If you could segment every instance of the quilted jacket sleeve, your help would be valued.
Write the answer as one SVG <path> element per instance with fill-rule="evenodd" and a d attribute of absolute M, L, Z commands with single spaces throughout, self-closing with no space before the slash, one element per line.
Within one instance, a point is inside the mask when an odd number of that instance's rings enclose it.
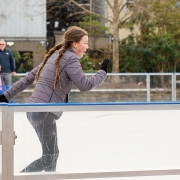
<path fill-rule="evenodd" d="M 27 87 L 33 84 L 35 77 L 36 73 L 38 70 L 40 66 L 40 65 L 35 68 L 24 77 L 22 78 L 11 86 L 4 94 L 8 101 L 9 100 L 11 99 L 20 92 L 23 91 Z"/>
<path fill-rule="evenodd" d="M 81 91 L 83 92 L 88 91 L 95 87 L 99 85 L 105 80 L 106 76 L 106 72 L 104 70 L 100 70 L 94 75 L 90 77 L 87 77 L 84 73 L 81 66 L 79 59 L 74 55 L 69 59 L 66 67 L 66 71 L 69 77 L 77 88 Z"/>

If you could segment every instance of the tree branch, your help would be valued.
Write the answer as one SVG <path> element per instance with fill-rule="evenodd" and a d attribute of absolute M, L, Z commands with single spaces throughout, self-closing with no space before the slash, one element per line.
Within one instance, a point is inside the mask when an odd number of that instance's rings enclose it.
<path fill-rule="evenodd" d="M 128 3 L 124 3 L 119 10 L 119 15 L 123 9 L 124 9 L 127 4 Z M 122 2 L 122 1 L 121 0 L 121 2 Z M 121 3 L 120 2 L 120 4 L 121 4 Z"/>
<path fill-rule="evenodd" d="M 130 16 L 121 21 L 120 24 L 124 24 L 125 22 L 131 18 L 132 18 L 133 15 Z"/>
<path fill-rule="evenodd" d="M 92 12 L 88 10 L 82 6 L 78 4 L 78 3 L 73 0 L 70 0 L 68 1 L 74 4 L 85 12 L 89 14 L 91 14 L 99 17 L 111 23 L 114 23 L 109 19 L 104 17 L 99 14 Z M 82 13 L 83 13 L 83 12 L 82 11 Z"/>
<path fill-rule="evenodd" d="M 113 11 L 113 7 L 109 0 L 106 0 L 107 3 L 111 10 Z"/>
<path fill-rule="evenodd" d="M 57 8 L 62 8 L 67 6 L 70 2 L 68 2 L 60 6 L 54 6 L 50 8 L 52 9 L 48 9 L 47 12 L 49 12 Z"/>

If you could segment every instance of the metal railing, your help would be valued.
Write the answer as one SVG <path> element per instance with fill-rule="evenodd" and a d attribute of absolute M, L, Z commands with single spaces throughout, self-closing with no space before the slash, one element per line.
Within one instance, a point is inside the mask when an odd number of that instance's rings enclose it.
<path fill-rule="evenodd" d="M 115 93 L 119 91 L 124 92 L 139 91 L 143 92 L 142 91 L 146 92 L 146 101 L 148 102 L 152 101 L 151 96 L 152 92 L 167 92 L 171 93 L 171 101 L 177 101 L 177 91 L 179 92 L 180 91 L 180 87 L 177 86 L 180 82 L 180 73 L 108 73 L 106 78 L 105 83 L 104 83 L 96 89 L 91 90 L 92 92 L 96 91 L 103 92 L 113 92 Z M 23 73 L 17 73 L 16 77 L 20 76 L 24 76 L 27 74 Z M 75 91 L 75 92 L 80 91 L 74 87 L 73 86 L 72 92 Z M 94 74 L 95 73 L 88 73 L 85 75 L 90 76 Z M 112 88 L 108 88 L 110 87 L 105 85 L 107 84 L 110 83 Z M 25 92 L 29 91 L 29 92 L 34 90 L 31 89 L 27 89 L 29 90 L 25 90 Z M 118 100 L 119 103 L 122 100 Z M 116 86 L 119 85 L 118 87 Z"/>

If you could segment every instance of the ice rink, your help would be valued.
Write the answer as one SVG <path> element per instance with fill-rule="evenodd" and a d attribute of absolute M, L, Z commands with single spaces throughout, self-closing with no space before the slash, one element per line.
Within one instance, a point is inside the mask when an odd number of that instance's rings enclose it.
<path fill-rule="evenodd" d="M 64 112 L 62 117 L 57 121 L 58 139 L 60 154 L 57 166 L 57 171 L 63 173 L 97 172 L 122 171 L 139 170 L 180 169 L 180 111 L 176 110 L 148 110 L 146 111 L 110 111 L 106 112 L 101 111 L 91 112 Z M 15 162 L 14 164 L 16 173 L 23 169 L 28 164 L 41 156 L 41 147 L 34 130 L 27 120 L 25 113 L 19 113 L 15 113 L 15 121 L 14 126 L 17 137 L 14 149 Z M 152 176 L 150 177 L 132 177 L 110 178 L 108 179 L 131 180 L 179 180 L 180 176 Z"/>

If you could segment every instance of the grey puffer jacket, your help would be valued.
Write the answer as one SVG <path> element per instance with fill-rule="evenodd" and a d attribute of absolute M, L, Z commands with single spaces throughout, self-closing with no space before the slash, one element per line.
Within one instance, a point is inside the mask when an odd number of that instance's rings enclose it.
<path fill-rule="evenodd" d="M 104 81 L 106 77 L 106 73 L 104 70 L 100 70 L 94 75 L 90 77 L 87 77 L 84 73 L 80 64 L 80 61 L 78 57 L 73 50 L 69 48 L 65 52 L 59 61 L 59 66 L 60 80 L 61 84 L 57 82 L 55 91 L 53 88 L 55 73 L 55 68 L 54 61 L 56 58 L 58 54 L 58 52 L 53 53 L 46 63 L 43 68 L 40 74 L 39 78 L 32 94 L 29 100 L 29 103 L 48 103 L 48 102 L 52 103 L 65 102 L 67 94 L 69 93 L 72 87 L 72 83 L 81 91 L 83 92 L 88 91 L 95 87 L 99 85 Z M 5 97 L 9 100 L 29 86 L 34 83 L 35 76 L 38 70 L 40 65 L 39 65 L 25 76 L 25 77 L 21 79 L 17 82 L 12 85 L 10 89 L 9 89 L 4 93 Z"/>

